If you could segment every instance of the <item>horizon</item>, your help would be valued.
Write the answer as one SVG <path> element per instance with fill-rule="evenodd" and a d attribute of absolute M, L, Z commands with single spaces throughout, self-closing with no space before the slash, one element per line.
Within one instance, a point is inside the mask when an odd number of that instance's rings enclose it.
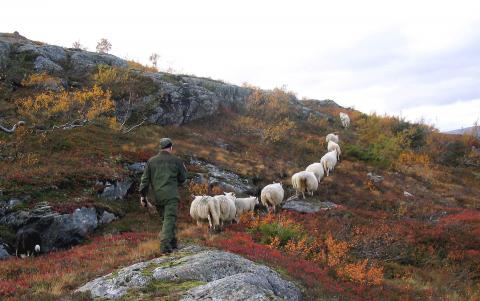
<path fill-rule="evenodd" d="M 78 41 L 90 51 L 95 51 L 95 45 L 102 37 L 112 42 L 112 55 L 150 65 L 147 58 L 154 52 L 160 54 L 159 71 L 168 71 L 218 79 L 237 85 L 248 83 L 264 89 L 286 86 L 300 98 L 319 99 L 332 99 L 343 107 L 351 107 L 366 113 L 384 114 L 401 117 L 413 122 L 423 121 L 444 132 L 473 126 L 480 116 L 480 56 L 477 51 L 480 47 L 480 17 L 475 14 L 480 5 L 474 1 L 461 1 L 454 5 L 426 1 L 419 4 L 412 1 L 385 5 L 382 1 L 324 3 L 298 2 L 294 5 L 286 1 L 254 3 L 250 1 L 223 3 L 219 1 L 162 3 L 139 2 L 134 6 L 119 2 L 113 7 L 110 3 L 87 1 L 73 11 L 56 0 L 41 3 L 22 1 L 6 4 L 6 11 L 12 12 L 0 20 L 0 32 L 17 32 L 29 39 L 66 47 Z"/>

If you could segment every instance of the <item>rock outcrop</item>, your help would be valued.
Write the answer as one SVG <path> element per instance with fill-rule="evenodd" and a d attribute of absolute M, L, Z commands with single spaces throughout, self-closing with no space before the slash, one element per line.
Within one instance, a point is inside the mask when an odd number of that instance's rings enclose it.
<path fill-rule="evenodd" d="M 178 75 L 162 72 L 150 72 L 143 70 L 138 70 L 129 66 L 129 62 L 110 54 L 90 52 L 85 50 L 55 46 L 29 40 L 17 34 L 0 33 L 0 71 L 8 70 L 7 80 L 12 82 L 13 87 L 20 85 L 26 74 L 37 72 L 45 72 L 59 78 L 65 87 L 81 87 L 83 82 L 91 77 L 99 65 L 106 65 L 114 67 L 127 68 L 150 85 L 148 91 L 132 109 L 144 116 L 149 123 L 162 125 L 179 125 L 215 114 L 222 107 L 235 109 L 243 107 L 253 90 L 247 87 L 242 87 L 215 80 L 185 75 Z M 297 112 L 303 119 L 312 115 L 321 118 L 328 118 L 326 114 L 313 109 L 292 95 L 290 101 L 297 108 Z M 125 99 L 115 99 L 117 103 L 117 114 L 124 116 L 118 119 L 120 120 L 131 110 L 124 105 L 129 101 Z"/>
<path fill-rule="evenodd" d="M 11 256 L 7 250 L 8 249 L 7 245 L 3 243 L 0 240 L 0 260 L 3 260 L 9 258 Z"/>
<path fill-rule="evenodd" d="M 51 207 L 46 203 L 39 203 L 33 209 L 29 210 L 24 209 L 11 212 L 4 212 L 0 217 L 0 224 L 8 227 L 17 231 L 30 228 L 36 230 L 41 234 L 42 244 L 42 252 L 48 252 L 53 250 L 65 248 L 82 243 L 90 232 L 95 230 L 99 225 L 109 223 L 117 218 L 114 214 L 104 210 L 98 210 L 94 208 L 86 208 L 84 207 L 75 209 L 73 213 L 69 214 L 60 214 L 53 211 Z"/>
<path fill-rule="evenodd" d="M 238 194 L 256 194 L 257 188 L 248 179 L 244 178 L 233 172 L 222 168 L 208 162 L 194 158 L 190 158 L 190 164 L 198 166 L 200 169 L 204 169 L 206 171 L 205 175 L 199 175 L 201 179 L 206 178 L 209 184 L 216 185 L 220 186 L 223 190 L 228 191 L 232 191 Z"/>
<path fill-rule="evenodd" d="M 89 282 L 76 291 L 90 293 L 92 297 L 104 300 L 117 299 L 127 296 L 134 299 L 137 294 L 147 298 L 148 293 L 155 294 L 155 287 L 175 286 L 187 288 L 180 295 L 179 300 L 302 300 L 300 290 L 292 283 L 283 279 L 278 273 L 265 266 L 257 264 L 240 256 L 231 253 L 215 250 L 211 250 L 195 246 L 188 246 L 170 256 L 166 256 L 135 264 Z"/>

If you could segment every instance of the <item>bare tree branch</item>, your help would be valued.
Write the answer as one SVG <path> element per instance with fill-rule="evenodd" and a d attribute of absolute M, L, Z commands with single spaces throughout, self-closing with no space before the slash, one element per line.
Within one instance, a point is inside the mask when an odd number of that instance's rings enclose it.
<path fill-rule="evenodd" d="M 138 127 L 139 127 L 144 124 L 147 120 L 147 118 L 146 118 L 144 119 L 143 120 L 143 121 L 127 130 L 122 131 L 123 134 L 129 133 L 131 131 Z"/>
<path fill-rule="evenodd" d="M 0 125 L 0 129 L 3 131 L 7 133 L 12 133 L 16 131 L 14 130 L 16 130 L 18 126 L 22 126 L 26 124 L 26 122 L 24 121 L 19 121 L 10 129 L 3 127 L 5 126 Z"/>

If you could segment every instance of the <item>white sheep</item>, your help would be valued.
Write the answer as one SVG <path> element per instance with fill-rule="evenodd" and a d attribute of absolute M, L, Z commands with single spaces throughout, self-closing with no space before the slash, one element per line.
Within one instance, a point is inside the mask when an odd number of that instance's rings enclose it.
<path fill-rule="evenodd" d="M 340 119 L 344 128 L 348 128 L 350 124 L 350 119 L 348 115 L 345 113 L 341 112 L 339 113 Z"/>
<path fill-rule="evenodd" d="M 231 222 L 235 220 L 236 210 L 235 201 L 236 197 L 235 197 L 234 193 L 230 192 L 231 193 L 226 193 L 223 195 L 217 195 L 213 197 L 217 200 L 220 210 L 219 220 L 220 218 L 220 224 L 223 226 L 225 222 Z"/>
<path fill-rule="evenodd" d="M 339 136 L 333 133 L 331 133 L 327 135 L 325 141 L 326 139 L 327 144 L 330 141 L 332 141 L 336 143 L 340 142 L 339 141 Z"/>
<path fill-rule="evenodd" d="M 339 158 L 341 154 L 341 150 L 339 145 L 336 143 L 332 141 L 329 141 L 327 146 L 328 152 L 330 152 L 334 150 L 338 151 L 337 152 L 337 159 L 339 162 Z"/>
<path fill-rule="evenodd" d="M 334 150 L 327 153 L 321 158 L 320 162 L 322 165 L 324 169 L 324 170 L 327 174 L 327 176 L 329 176 L 329 172 L 334 169 L 336 164 L 337 164 L 337 152 L 338 151 Z"/>
<path fill-rule="evenodd" d="M 269 205 L 273 207 L 273 212 L 275 212 L 276 208 L 276 206 L 282 203 L 284 196 L 284 190 L 281 183 L 274 183 L 266 186 L 262 189 L 261 194 L 261 201 L 264 206 L 266 206 L 268 211 L 270 212 L 270 210 Z"/>
<path fill-rule="evenodd" d="M 295 173 L 292 177 L 292 185 L 295 190 L 296 190 L 296 194 L 298 197 L 298 193 L 301 192 L 303 196 L 304 199 L 305 197 L 305 192 L 311 193 L 309 194 L 313 196 L 313 194 L 318 188 L 318 180 L 313 172 L 307 171 L 302 171 Z"/>
<path fill-rule="evenodd" d="M 209 227 L 215 230 L 219 228 L 220 224 L 219 219 L 220 211 L 219 202 L 214 198 L 210 196 L 195 196 L 191 204 L 190 209 L 190 214 L 193 219 L 197 222 L 197 225 L 200 225 L 200 221 L 208 220 L 209 224 Z"/>
<path fill-rule="evenodd" d="M 306 171 L 313 172 L 318 181 L 319 184 L 321 180 L 324 176 L 324 169 L 322 164 L 320 163 L 311 163 L 306 169 Z"/>
<path fill-rule="evenodd" d="M 254 211 L 255 205 L 259 204 L 259 202 L 258 197 L 249 197 L 247 198 L 236 198 L 235 201 L 236 213 L 235 220 L 238 222 L 241 214 L 248 211 Z"/>

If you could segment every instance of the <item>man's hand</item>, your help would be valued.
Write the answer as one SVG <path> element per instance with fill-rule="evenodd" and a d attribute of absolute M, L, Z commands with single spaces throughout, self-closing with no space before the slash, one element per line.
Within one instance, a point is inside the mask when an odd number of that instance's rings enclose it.
<path fill-rule="evenodd" d="M 147 201 L 146 197 L 143 197 L 143 195 L 140 199 L 140 206 L 142 207 L 146 207 L 147 205 Z"/>

